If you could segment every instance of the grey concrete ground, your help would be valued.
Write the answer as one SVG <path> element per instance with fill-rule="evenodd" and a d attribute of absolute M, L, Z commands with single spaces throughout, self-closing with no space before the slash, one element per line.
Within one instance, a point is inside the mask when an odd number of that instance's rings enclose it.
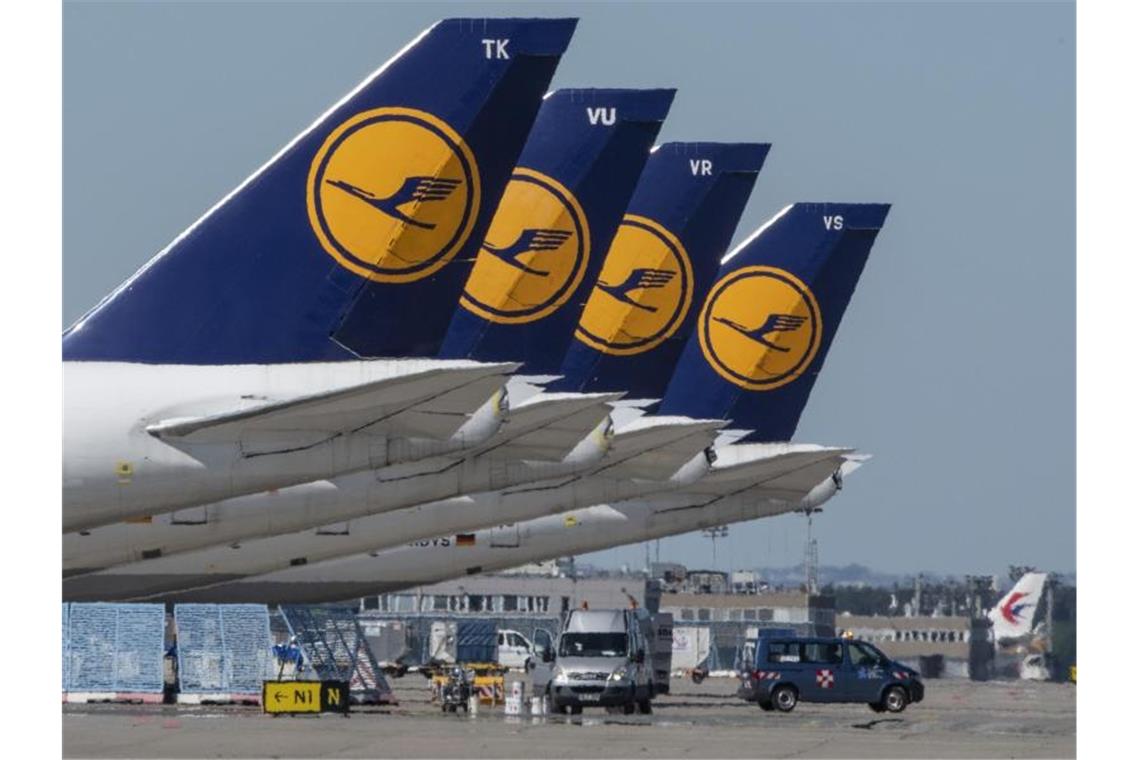
<path fill-rule="evenodd" d="M 672 694 L 659 699 L 651 716 L 615 716 L 596 709 L 580 717 L 556 716 L 540 719 L 504 717 L 501 708 L 483 708 L 475 718 L 443 714 L 429 700 L 426 680 L 413 675 L 395 681 L 399 707 L 359 710 L 350 716 L 268 717 L 251 708 L 97 705 L 64 707 L 63 723 L 65 757 L 282 757 L 513 757 L 665 758 L 676 757 L 1075 757 L 1076 689 L 1074 685 L 947 680 L 927 682 L 927 699 L 900 715 L 874 714 L 864 705 L 801 705 L 791 714 L 765 713 L 732 697 L 736 681 L 712 678 L 699 685 L 675 679 Z"/>

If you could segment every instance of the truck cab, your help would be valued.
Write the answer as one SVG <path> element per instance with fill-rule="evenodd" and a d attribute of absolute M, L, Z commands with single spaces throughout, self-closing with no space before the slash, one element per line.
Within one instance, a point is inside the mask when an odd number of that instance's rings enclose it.
<path fill-rule="evenodd" d="M 856 639 L 786 636 L 762 636 L 757 639 L 751 671 L 743 673 L 740 695 L 747 700 L 757 702 L 763 710 L 789 712 L 800 702 L 863 702 L 876 712 L 902 712 L 909 704 L 923 701 L 924 687 L 917 672 L 890 659 L 870 643 Z"/>
<path fill-rule="evenodd" d="M 547 692 L 553 711 L 580 714 L 584 706 L 604 707 L 630 714 L 634 712 L 649 713 L 654 692 L 654 629 L 652 619 L 643 609 L 624 610 L 574 610 L 568 613 L 553 651 L 545 651 L 544 659 L 551 664 L 552 670 Z"/>

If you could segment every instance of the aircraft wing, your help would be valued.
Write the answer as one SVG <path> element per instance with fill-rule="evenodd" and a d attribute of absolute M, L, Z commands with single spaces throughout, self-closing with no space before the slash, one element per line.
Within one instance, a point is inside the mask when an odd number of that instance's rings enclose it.
<path fill-rule="evenodd" d="M 517 363 L 491 363 L 435 362 L 443 366 L 368 381 L 307 395 L 259 403 L 249 407 L 194 417 L 181 417 L 162 420 L 147 427 L 147 433 L 173 445 L 186 444 L 246 443 L 282 446 L 310 445 L 334 435 L 364 431 L 405 436 L 424 436 L 426 431 L 443 438 L 450 435 L 505 382 L 505 377 L 519 367 Z"/>

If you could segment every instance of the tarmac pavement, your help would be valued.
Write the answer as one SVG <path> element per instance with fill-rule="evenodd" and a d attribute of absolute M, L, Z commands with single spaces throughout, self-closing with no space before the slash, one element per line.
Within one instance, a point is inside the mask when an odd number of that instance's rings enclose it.
<path fill-rule="evenodd" d="M 898 715 L 878 714 L 861 704 L 836 705 L 800 704 L 791 714 L 767 713 L 734 697 L 735 679 L 708 679 L 699 685 L 675 678 L 671 694 L 657 698 L 652 715 L 611 715 L 600 709 L 586 710 L 582 716 L 505 717 L 502 706 L 481 708 L 476 715 L 446 714 L 430 701 L 427 680 L 413 674 L 393 681 L 400 705 L 389 708 L 358 708 L 348 717 L 332 715 L 275 718 L 261 714 L 258 708 L 120 705 L 64 705 L 63 723 L 64 757 L 190 758 L 413 757 L 555 758 L 676 757 L 909 757 L 1075 757 L 1076 685 L 1021 682 L 975 682 L 953 679 L 927 681 L 926 699 Z"/>

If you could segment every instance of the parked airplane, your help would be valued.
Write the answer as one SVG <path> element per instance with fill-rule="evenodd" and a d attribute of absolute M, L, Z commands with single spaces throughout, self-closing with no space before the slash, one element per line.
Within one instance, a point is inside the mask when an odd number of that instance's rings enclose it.
<path fill-rule="evenodd" d="M 996 644 L 1025 639 L 1034 633 L 1033 623 L 1038 605 L 1041 599 L 1047 577 L 1047 573 L 1030 572 L 1023 574 L 1011 590 L 986 614 L 992 624 L 993 636 Z"/>
<path fill-rule="evenodd" d="M 64 531 L 75 531 L 437 453 L 457 450 L 486 440 L 498 429 L 504 405 L 493 395 L 516 365 L 432 360 L 360 361 L 361 357 L 422 355 L 424 346 L 441 337 L 468 270 L 450 263 L 474 257 L 576 22 L 564 19 L 452 19 L 432 26 L 352 91 L 64 333 Z"/>
<path fill-rule="evenodd" d="M 521 394 L 517 382 L 510 393 L 515 401 L 510 424 L 491 437 L 454 457 L 436 456 L 385 469 L 300 485 L 271 493 L 245 496 L 138 524 L 120 524 L 65 538 L 64 574 L 71 575 L 123 562 L 164 557 L 174 552 L 303 529 L 364 514 L 576 471 L 596 461 L 609 446 L 606 402 L 618 398 L 613 394 L 534 394 L 532 388 Z M 576 265 L 585 273 L 597 272 L 602 257 L 588 251 L 607 248 L 649 153 L 650 144 L 674 97 L 670 90 L 562 90 L 547 94 L 513 179 L 488 233 L 488 240 L 516 239 L 528 229 L 563 225 L 574 233 L 554 249 L 541 252 L 559 257 L 561 267 Z M 553 346 L 569 341 L 572 325 L 549 317 L 560 307 L 575 318 L 582 306 L 574 302 L 549 308 L 547 315 L 529 321 L 524 356 L 530 364 Z M 675 425 L 654 435 L 646 431 L 622 438 L 621 447 L 659 445 L 687 432 Z M 524 281 L 516 281 L 507 292 L 497 295 L 506 303 L 520 303 L 536 291 Z M 483 294 L 485 284 L 478 260 L 470 276 L 469 290 Z M 613 122 L 597 123 L 588 117 L 594 109 L 614 114 Z M 660 192 L 677 195 L 690 185 L 674 181 Z M 499 271 L 495 288 L 512 282 Z"/>
<path fill-rule="evenodd" d="M 506 446 L 456 468 L 441 460 L 392 468 L 377 474 L 367 473 L 287 489 L 268 496 L 247 497 L 212 506 L 193 516 L 196 527 L 161 518 L 148 525 L 117 525 L 65 538 L 65 567 L 69 575 L 115 565 L 213 545 L 228 545 L 254 537 L 303 530 L 339 521 L 452 496 L 508 487 L 557 475 L 571 475 L 598 461 L 602 445 L 579 447 L 581 438 L 611 446 L 610 459 L 629 458 L 699 432 L 703 437 L 691 451 L 698 452 L 709 443 L 710 424 L 643 422 L 617 435 L 586 434 L 600 422 L 593 405 L 553 429 L 516 438 L 518 446 Z M 702 294 L 710 287 L 712 274 L 705 260 L 716 261 L 727 246 L 768 146 L 700 144 L 700 149 L 655 151 L 630 208 L 672 239 L 684 240 L 690 246 L 680 254 L 693 260 L 704 281 L 688 284 Z M 82 592 L 100 599 L 123 585 L 107 581 L 119 569 L 64 581 L 67 598 Z M 653 350 L 640 354 L 642 371 L 657 378 L 662 390 L 677 353 Z M 531 460 L 557 442 L 578 454 L 560 468 L 541 467 Z M 661 171 L 660 164 L 683 164 L 686 168 L 694 155 L 716 167 L 711 173 Z M 516 433 L 532 405 L 515 405 L 510 421 L 492 442 Z M 448 528 L 431 521 L 414 526 L 419 535 L 432 535 Z M 170 563 L 142 562 L 151 578 L 158 578 Z M 610 252 L 627 259 L 631 249 L 623 243 Z M 520 347 L 521 358 L 529 360 L 534 343 Z M 402 521 L 410 520 L 404 531 L 418 521 L 401 510 Z M 590 394 L 587 398 L 616 399 L 615 394 Z M 715 209 L 706 208 L 709 197 L 721 201 Z M 341 525 L 317 533 L 344 532 Z M 556 324 L 551 331 L 570 331 Z"/>
<path fill-rule="evenodd" d="M 1051 644 L 1043 622 L 1033 625 L 1043 596 L 1048 578 L 1048 573 L 1029 572 L 1022 575 L 1012 589 L 986 614 L 992 624 L 991 632 L 994 648 L 994 672 L 1000 675 L 1017 677 L 1026 680 L 1047 680 L 1052 676 L 1049 655 Z"/>
<path fill-rule="evenodd" d="M 393 545 L 407 539 L 409 531 L 462 523 L 475 528 L 500 522 L 513 522 L 590 505 L 672 492 L 707 494 L 720 498 L 775 482 L 782 476 L 819 465 L 834 473 L 850 450 L 788 445 L 778 450 L 760 445 L 722 447 L 712 456 L 703 454 L 715 427 L 705 428 L 706 440 L 695 433 L 653 451 L 610 458 L 585 475 L 503 489 L 419 508 L 416 512 L 375 515 L 356 520 L 335 535 L 321 537 L 303 533 L 252 542 L 237 553 L 223 548 L 115 569 L 116 585 L 155 588 L 157 583 L 214 586 L 198 593 L 162 594 L 162 598 L 228 598 L 231 590 L 240 595 L 242 581 L 226 583 L 229 573 L 247 575 Z M 774 309 L 791 313 L 811 309 L 813 336 L 778 348 L 799 350 L 802 359 L 811 346 L 821 343 L 824 319 L 833 331 L 838 324 L 875 236 L 886 215 L 887 206 L 847 204 L 798 204 L 791 213 L 783 212 L 770 237 L 755 235 L 727 258 L 700 317 L 704 322 L 720 313 L 709 309 L 709 302 L 742 272 L 776 272 L 779 277 L 796 281 L 800 287 L 795 300 L 779 289 L 746 293 L 747 307 L 730 312 L 743 320 L 755 319 L 757 312 Z M 824 227 L 822 220 L 834 214 L 850 219 L 848 232 Z M 857 267 L 826 267 L 830 255 L 841 255 L 859 262 Z M 743 421 L 764 436 L 770 435 L 767 419 L 751 416 Z M 811 253 L 798 263 L 787 248 L 801 247 Z M 789 418 L 797 421 L 807 397 L 806 392 Z M 792 272 L 767 266 L 769 260 L 783 262 Z M 707 390 L 715 393 L 726 380 L 713 380 Z M 807 284 L 829 297 L 816 301 Z M 673 384 L 684 383 L 685 378 L 674 375 Z M 808 490 L 821 479 L 815 477 L 807 485 Z M 848 236 L 855 236 L 860 243 L 852 244 Z M 306 552 L 298 563 L 297 552 Z M 643 419 L 629 425 L 636 429 Z"/>

